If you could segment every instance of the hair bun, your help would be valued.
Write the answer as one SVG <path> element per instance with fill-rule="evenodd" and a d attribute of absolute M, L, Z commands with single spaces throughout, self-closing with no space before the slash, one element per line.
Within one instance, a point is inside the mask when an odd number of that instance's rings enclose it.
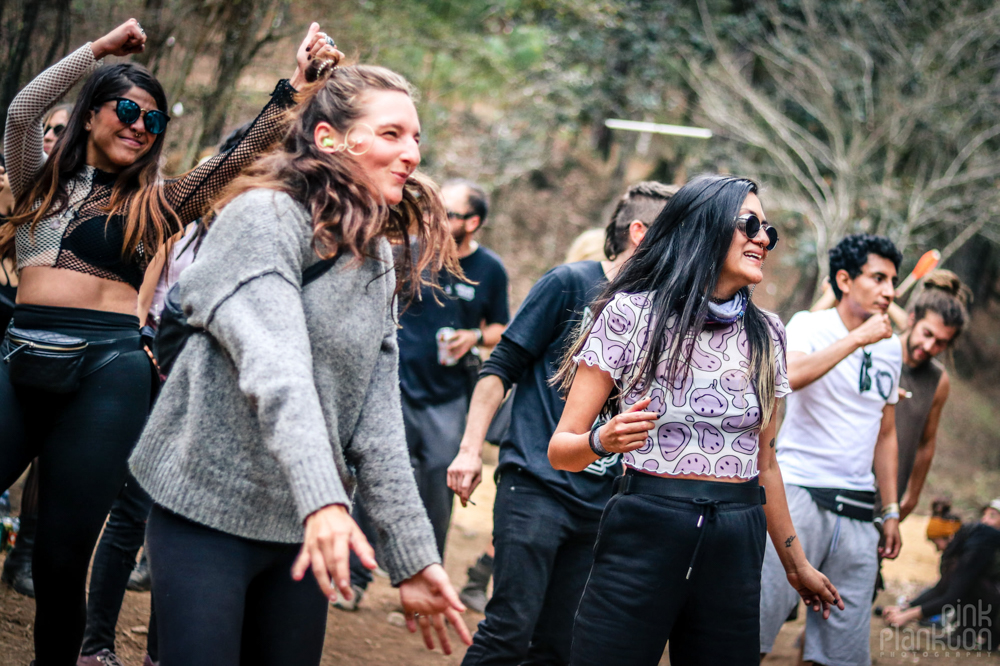
<path fill-rule="evenodd" d="M 312 83 L 322 78 L 329 78 L 339 63 L 340 59 L 339 54 L 329 58 L 317 58 L 312 60 L 305 70 L 304 75 L 307 82 Z"/>
<path fill-rule="evenodd" d="M 960 279 L 954 272 L 944 269 L 937 269 L 928 273 L 924 278 L 922 282 L 923 289 L 935 289 L 944 292 L 957 298 L 966 308 L 971 300 L 971 291 Z"/>

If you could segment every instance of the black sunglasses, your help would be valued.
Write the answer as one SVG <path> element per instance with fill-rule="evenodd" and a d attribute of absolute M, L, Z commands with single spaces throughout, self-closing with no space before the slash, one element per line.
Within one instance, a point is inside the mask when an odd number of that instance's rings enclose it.
<path fill-rule="evenodd" d="M 737 218 L 737 229 L 751 240 L 756 238 L 762 228 L 764 229 L 769 241 L 765 248 L 769 251 L 773 250 L 779 239 L 777 230 L 765 222 L 761 222 L 759 218 L 753 213 L 748 213 Z"/>
<path fill-rule="evenodd" d="M 864 393 L 872 388 L 872 379 L 868 371 L 872 368 L 872 357 L 871 353 L 867 351 L 863 351 L 864 356 L 861 368 L 859 380 L 859 392 Z"/>
<path fill-rule="evenodd" d="M 464 214 L 452 211 L 448 211 L 447 214 L 448 219 L 455 220 L 466 220 L 477 215 L 475 212 L 470 212 Z"/>
<path fill-rule="evenodd" d="M 65 130 L 66 126 L 65 124 L 58 124 L 56 125 L 51 125 L 45 126 L 43 132 L 43 136 L 50 131 L 52 131 L 56 137 L 60 136 L 63 131 Z"/>
<path fill-rule="evenodd" d="M 130 125 L 136 122 L 140 117 L 144 115 L 144 124 L 147 131 L 154 135 L 162 134 L 165 130 L 170 117 L 162 111 L 142 109 L 137 103 L 130 99 L 118 97 L 107 101 L 116 102 L 116 116 L 124 125 Z"/>

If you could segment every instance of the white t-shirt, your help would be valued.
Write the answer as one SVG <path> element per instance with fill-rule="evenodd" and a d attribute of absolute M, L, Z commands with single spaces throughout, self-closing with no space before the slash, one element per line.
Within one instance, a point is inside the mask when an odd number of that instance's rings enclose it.
<path fill-rule="evenodd" d="M 777 458 L 785 482 L 801 486 L 869 491 L 875 491 L 875 480 L 872 470 L 873 459 L 884 407 L 898 402 L 898 390 L 902 361 L 902 350 L 898 336 L 889 338 L 855 351 L 810 385 L 794 391 L 786 400 L 786 413 L 777 440 Z M 810 354 L 826 348 L 849 334 L 836 308 L 817 312 L 798 312 L 786 326 L 788 354 L 799 352 Z M 860 392 L 861 372 L 865 352 L 871 353 L 871 389 Z"/>
<path fill-rule="evenodd" d="M 660 356 L 654 378 L 649 386 L 641 385 L 619 397 L 619 408 L 623 412 L 647 396 L 653 399 L 647 410 L 659 415 L 643 447 L 622 455 L 624 466 L 649 474 L 664 476 L 692 473 L 720 477 L 750 479 L 757 476 L 761 414 L 754 384 L 748 373 L 750 348 L 743 320 L 739 319 L 732 324 L 711 326 L 689 339 L 693 345 L 691 363 L 684 376 L 671 379 L 666 374 L 668 353 Z M 615 295 L 596 319 L 585 345 L 573 360 L 599 367 L 610 375 L 620 387 L 632 386 L 647 353 L 652 305 L 647 293 L 621 293 Z M 786 372 L 783 325 L 775 315 L 765 313 L 774 345 L 775 396 L 780 399 L 790 391 Z M 667 336 L 674 336 L 669 318 Z"/>

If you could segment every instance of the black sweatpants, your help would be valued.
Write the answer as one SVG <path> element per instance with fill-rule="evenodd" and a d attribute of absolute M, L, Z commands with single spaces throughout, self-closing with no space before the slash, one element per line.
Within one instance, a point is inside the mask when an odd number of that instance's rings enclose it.
<path fill-rule="evenodd" d="M 692 501 L 649 495 L 619 493 L 612 497 L 604 511 L 595 551 L 594 564 L 574 624 L 571 666 L 622 664 L 655 666 L 659 662 L 668 639 L 671 664 L 713 666 L 756 666 L 759 662 L 759 597 L 766 528 L 763 506 L 728 502 L 709 507 Z M 691 561 L 702 529 L 704 536 L 696 557 Z M 685 577 L 691 566 L 690 580 Z"/>
<path fill-rule="evenodd" d="M 154 504 L 147 525 L 147 541 L 157 617 L 160 666 L 261 666 L 277 664 L 284 666 L 317 666 L 320 662 L 325 634 L 328 604 L 310 570 L 300 583 L 291 579 L 291 568 L 302 545 L 248 540 L 198 524 Z"/>
<path fill-rule="evenodd" d="M 138 317 L 91 310 L 34 306 L 16 306 L 13 322 L 19 328 L 48 330 L 91 340 L 135 339 L 135 351 L 121 353 L 114 360 L 84 378 L 77 392 L 60 394 L 10 384 L 6 364 L 0 363 L 0 490 L 13 484 L 35 456 L 39 459 L 39 503 L 38 526 L 32 561 L 36 600 L 34 635 L 37 666 L 73 666 L 79 653 L 86 620 L 85 583 L 91 555 L 108 512 L 126 477 L 128 456 L 140 434 L 148 412 L 152 377 L 149 359 L 140 346 Z"/>

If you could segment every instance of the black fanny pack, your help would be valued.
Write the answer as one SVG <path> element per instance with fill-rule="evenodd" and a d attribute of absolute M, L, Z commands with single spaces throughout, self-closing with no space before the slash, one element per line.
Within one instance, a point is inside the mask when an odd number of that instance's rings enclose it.
<path fill-rule="evenodd" d="M 809 493 L 815 503 L 822 508 L 848 518 L 870 522 L 874 520 L 874 508 L 876 496 L 874 492 L 839 489 L 804 487 Z"/>
<path fill-rule="evenodd" d="M 166 295 L 160 321 L 153 343 L 153 349 L 160 372 L 167 376 L 190 336 L 202 329 L 188 323 L 187 316 L 181 307 L 180 284 L 175 282 Z M 306 286 L 323 275 L 337 262 L 341 255 L 340 251 L 333 257 L 313 264 L 303 272 L 301 286 Z"/>
<path fill-rule="evenodd" d="M 25 329 L 9 326 L 0 347 L 0 356 L 6 366 L 11 384 L 41 389 L 53 393 L 69 393 L 78 389 L 82 378 L 102 368 L 121 354 L 142 349 L 139 336 L 111 340 L 93 341 L 45 330 Z"/>

